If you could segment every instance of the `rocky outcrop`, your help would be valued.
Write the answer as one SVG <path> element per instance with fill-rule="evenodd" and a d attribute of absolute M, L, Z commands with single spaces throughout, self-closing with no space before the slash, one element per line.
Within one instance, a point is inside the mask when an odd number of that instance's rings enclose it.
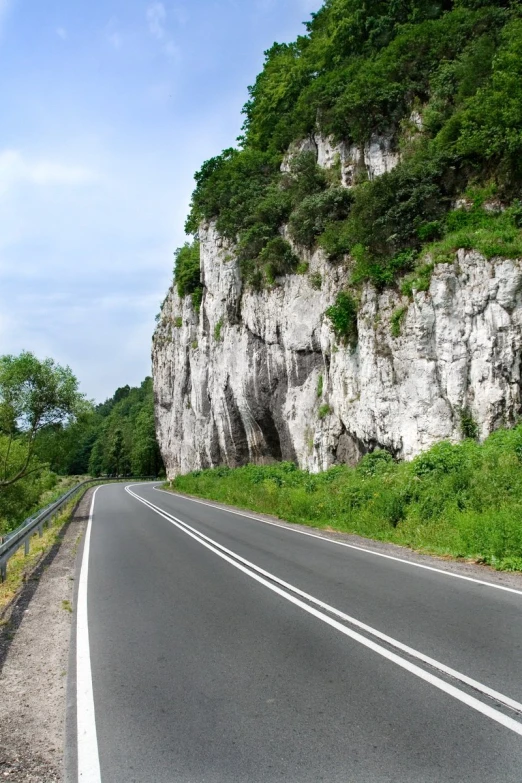
<path fill-rule="evenodd" d="M 341 183 L 346 187 L 351 187 L 357 180 L 362 178 L 372 180 L 386 172 L 391 171 L 399 161 L 399 152 L 394 147 L 394 142 L 392 136 L 385 136 L 373 135 L 368 143 L 360 146 L 343 142 L 337 142 L 330 136 L 326 137 L 317 133 L 290 146 L 281 167 L 284 172 L 290 170 L 291 159 L 297 154 L 304 152 L 312 152 L 316 155 L 318 165 L 327 169 L 339 164 Z"/>
<path fill-rule="evenodd" d="M 474 420 L 482 439 L 498 426 L 514 423 L 521 410 L 522 308 L 522 262 L 485 258 L 475 252 L 458 251 L 453 263 L 436 265 L 428 291 L 415 293 L 411 301 L 393 290 L 379 292 L 370 284 L 363 286 L 358 317 L 358 341 L 355 349 L 338 343 L 324 314 L 347 281 L 347 269 L 327 263 L 320 251 L 307 255 L 308 273 L 285 276 L 272 289 L 255 292 L 243 289 L 233 250 L 209 224 L 201 229 L 203 300 L 198 314 L 187 296 L 182 301 L 172 287 L 164 303 L 152 346 L 158 439 L 169 476 L 224 463 L 231 466 L 284 459 L 316 472 L 339 462 L 354 464 L 365 452 L 379 446 L 402 458 L 411 458 L 440 439 L 460 440 L 463 415 Z M 392 335 L 392 316 L 401 333 Z"/>

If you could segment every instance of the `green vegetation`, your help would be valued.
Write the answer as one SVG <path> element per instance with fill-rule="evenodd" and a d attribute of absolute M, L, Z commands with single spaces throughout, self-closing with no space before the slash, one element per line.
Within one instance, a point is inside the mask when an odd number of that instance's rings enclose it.
<path fill-rule="evenodd" d="M 365 456 L 356 468 L 337 466 L 321 474 L 312 474 L 297 469 L 293 463 L 281 463 L 270 466 L 250 465 L 234 470 L 224 467 L 179 476 L 171 485 L 174 490 L 273 515 L 291 522 L 331 528 L 408 546 L 436 554 L 470 558 L 506 570 L 522 570 L 522 424 L 513 429 L 496 431 L 481 445 L 471 439 L 455 445 L 446 442 L 440 443 L 410 462 L 396 462 L 386 451 L 375 451 Z"/>
<path fill-rule="evenodd" d="M 337 338 L 344 343 L 347 343 L 353 347 L 357 342 L 357 310 L 358 306 L 356 301 L 350 293 L 346 291 L 340 291 L 337 296 L 335 303 L 326 310 L 325 314 L 330 321 L 334 332 Z"/>
<path fill-rule="evenodd" d="M 391 333 L 394 338 L 400 337 L 402 323 L 406 315 L 408 308 L 409 307 L 405 306 L 397 309 L 393 312 L 391 319 Z"/>
<path fill-rule="evenodd" d="M 86 432 L 86 441 L 92 440 L 89 448 L 84 450 L 84 455 L 88 462 L 86 472 L 94 476 L 107 475 L 156 475 L 164 470 L 155 435 L 154 406 L 152 379 L 148 376 L 139 387 L 122 387 L 115 392 L 114 396 L 101 405 L 96 406 L 90 425 L 90 436 Z"/>
<path fill-rule="evenodd" d="M 197 240 L 192 243 L 187 243 L 175 252 L 175 256 L 174 279 L 177 287 L 178 295 L 182 298 L 187 295 L 191 295 L 193 305 L 196 311 L 199 311 L 203 290 L 200 278 L 200 245 Z"/>
<path fill-rule="evenodd" d="M 220 318 L 216 324 L 215 323 L 214 332 L 214 338 L 217 343 L 221 340 L 221 333 L 223 325 L 223 318 Z"/>
<path fill-rule="evenodd" d="M 322 286 L 322 277 L 320 273 L 319 272 L 315 272 L 315 273 L 310 274 L 309 279 L 310 284 L 312 288 L 316 290 L 320 290 Z"/>
<path fill-rule="evenodd" d="M 173 325 L 177 328 L 183 327 L 182 326 L 183 322 L 181 316 L 178 316 L 173 319 Z"/>
<path fill-rule="evenodd" d="M 317 391 L 317 397 L 321 399 L 323 392 L 323 385 L 324 381 L 323 374 L 320 374 L 318 378 Z"/>
<path fill-rule="evenodd" d="M 329 404 L 324 404 L 319 407 L 318 414 L 319 419 L 323 419 L 327 417 L 331 412 L 331 408 Z"/>
<path fill-rule="evenodd" d="M 0 478 L 0 489 L 4 491 L 40 468 L 34 464 L 35 448 L 39 434 L 46 429 L 72 420 L 81 412 L 85 400 L 78 390 L 78 383 L 70 369 L 61 367 L 51 359 L 40 361 L 31 352 L 22 352 L 19 356 L 5 355 L 0 358 L 0 431 L 2 439 L 2 474 Z"/>
<path fill-rule="evenodd" d="M 60 541 L 60 534 L 64 526 L 69 520 L 76 504 L 83 493 L 76 495 L 48 526 L 44 528 L 42 537 L 36 534 L 31 538 L 29 555 L 25 556 L 24 550 L 22 546 L 9 561 L 6 580 L 0 583 L 0 613 L 13 600 L 24 583 L 41 561 L 42 557 L 48 553 Z M 69 602 L 64 600 L 62 607 L 67 611 Z"/>
<path fill-rule="evenodd" d="M 352 285 L 371 279 L 378 287 L 390 286 L 404 275 L 407 294 L 428 288 L 432 264 L 451 259 L 457 247 L 475 248 L 486 255 L 521 256 L 522 250 L 520 191 L 522 183 L 522 9 L 519 0 L 448 0 L 393 2 L 378 0 L 327 0 L 306 26 L 306 33 L 290 44 L 275 44 L 267 51 L 264 67 L 252 87 L 244 109 L 245 121 L 239 149 L 230 149 L 204 163 L 197 175 L 186 231 L 197 238 L 200 222 L 215 220 L 218 231 L 235 244 L 244 280 L 255 288 L 275 285 L 279 276 L 301 270 L 287 242 L 281 237 L 281 226 L 287 223 L 292 241 L 305 248 L 322 247 L 331 262 L 342 263 L 351 255 L 353 262 Z M 401 153 L 401 162 L 391 171 L 369 182 L 365 165 L 355 165 L 352 189 L 341 187 L 341 162 L 338 158 L 329 171 L 319 169 L 313 152 L 305 151 L 281 162 L 290 145 L 318 131 L 362 150 L 376 134 L 388 137 Z M 192 294 L 199 286 L 197 241 L 178 251 L 175 277 L 180 295 Z M 494 213 L 474 201 L 472 208 L 453 209 L 455 199 L 470 190 L 491 190 L 505 210 Z"/>
<path fill-rule="evenodd" d="M 471 412 L 467 407 L 461 411 L 461 430 L 463 438 L 476 439 L 479 434 L 479 429 L 478 425 L 474 419 Z"/>
<path fill-rule="evenodd" d="M 40 362 L 33 354 L 24 352 L 18 356 L 0 356 L 0 535 L 13 529 L 32 513 L 64 493 L 80 476 L 109 474 L 138 475 L 157 475 L 163 468 L 155 436 L 152 378 L 147 378 L 139 388 L 124 387 L 117 390 L 114 397 L 95 407 L 79 393 L 77 381 L 69 368 L 62 368 L 49 359 Z"/>

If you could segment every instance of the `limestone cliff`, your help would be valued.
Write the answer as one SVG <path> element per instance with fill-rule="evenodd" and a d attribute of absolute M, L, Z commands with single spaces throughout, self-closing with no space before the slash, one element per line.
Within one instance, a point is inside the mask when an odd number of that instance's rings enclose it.
<path fill-rule="evenodd" d="M 511 424 L 521 411 L 522 305 L 522 261 L 484 258 L 478 252 L 459 250 L 453 263 L 436 265 L 428 291 L 414 293 L 412 301 L 393 290 L 379 292 L 370 284 L 363 285 L 358 316 L 358 341 L 355 349 L 338 343 L 324 314 L 348 279 L 349 267 L 327 263 L 320 250 L 302 255 L 309 266 L 306 273 L 281 277 L 272 288 L 256 292 L 243 288 L 233 248 L 220 237 L 211 223 L 200 228 L 203 295 L 200 311 L 196 313 L 188 296 L 181 300 L 174 287 L 167 293 L 153 341 L 153 365 L 158 440 L 169 475 L 222 464 L 236 466 L 249 462 L 292 460 L 315 472 L 336 463 L 355 463 L 362 454 L 379 446 L 402 458 L 410 458 L 440 439 L 460 440 L 464 413 L 476 423 L 481 439 L 498 426 Z M 392 335 L 391 320 L 399 308 L 405 308 L 398 336 Z M 381 168 L 386 162 L 382 146 L 377 145 L 366 165 L 374 165 L 379 147 Z"/>

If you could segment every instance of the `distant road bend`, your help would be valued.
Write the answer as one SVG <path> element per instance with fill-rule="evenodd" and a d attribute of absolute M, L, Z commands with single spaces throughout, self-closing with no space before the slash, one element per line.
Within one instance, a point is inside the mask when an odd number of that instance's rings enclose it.
<path fill-rule="evenodd" d="M 71 653 L 76 676 L 70 677 L 67 741 L 67 783 L 313 783 L 522 783 L 522 591 L 452 574 L 358 548 L 162 491 L 157 484 L 104 485 L 95 491 L 79 569 L 76 636 Z"/>

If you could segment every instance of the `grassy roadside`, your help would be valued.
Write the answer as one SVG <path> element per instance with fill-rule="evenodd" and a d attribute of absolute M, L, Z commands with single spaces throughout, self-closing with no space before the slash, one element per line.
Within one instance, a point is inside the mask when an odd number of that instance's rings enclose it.
<path fill-rule="evenodd" d="M 80 490 L 70 501 L 62 511 L 44 531 L 41 538 L 36 532 L 31 539 L 30 554 L 25 557 L 23 545 L 14 556 L 9 560 L 7 568 L 7 577 L 5 581 L 0 583 L 0 616 L 4 610 L 15 597 L 23 584 L 34 570 L 40 561 L 51 549 L 57 543 L 62 528 L 70 519 L 74 509 L 86 490 Z"/>
<path fill-rule="evenodd" d="M 164 486 L 177 491 L 272 515 L 292 522 L 337 530 L 406 546 L 428 553 L 469 559 L 490 565 L 499 570 L 522 571 L 522 424 L 513 429 L 496 431 L 482 445 L 471 439 L 456 445 L 440 443 L 410 462 L 395 462 L 387 452 L 379 451 L 366 455 L 356 468 L 337 466 L 321 474 L 311 474 L 297 469 L 293 463 L 283 463 L 267 466 L 250 465 L 236 469 L 221 467 L 180 476 Z"/>

